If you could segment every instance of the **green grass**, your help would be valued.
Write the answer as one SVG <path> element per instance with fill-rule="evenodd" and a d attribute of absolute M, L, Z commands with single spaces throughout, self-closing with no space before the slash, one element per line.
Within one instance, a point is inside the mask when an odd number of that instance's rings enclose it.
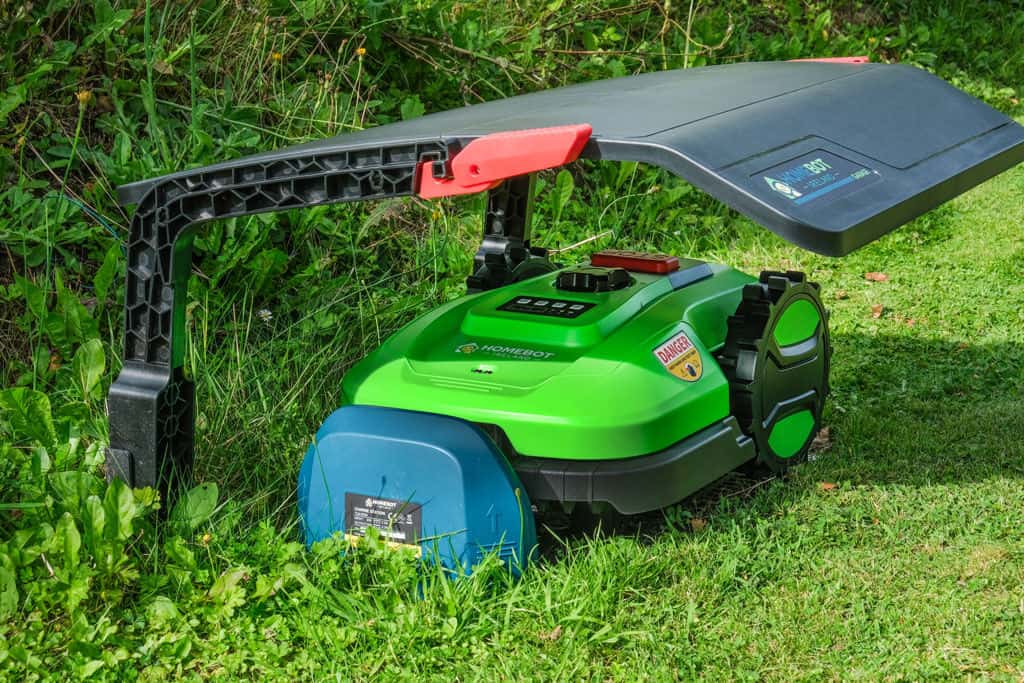
<path fill-rule="evenodd" d="M 316 425 L 336 406 L 340 379 L 349 365 L 422 310 L 458 295 L 479 235 L 478 198 L 431 205 L 413 201 L 327 208 L 213 224 L 198 238 L 189 298 L 190 342 L 185 366 L 198 390 L 197 479 L 220 485 L 215 508 L 205 488 L 158 526 L 151 495 L 97 481 L 107 434 L 102 395 L 119 366 L 123 213 L 112 204 L 111 186 L 141 177 L 472 101 L 620 73 L 752 59 L 861 53 L 923 65 L 1019 119 L 1024 68 L 1024 12 L 996 2 L 700 3 L 691 22 L 687 6 L 635 3 L 453 4 L 389 15 L 373 4 L 324 13 L 315 1 L 270 2 L 254 11 L 232 3 L 137 4 L 57 1 L 3 9 L 5 83 L 0 89 L 0 170 L 6 182 L 0 213 L 0 457 L 0 679 L 450 680 L 1017 679 L 1024 677 L 1024 265 L 1024 166 L 1014 169 L 842 260 L 801 252 L 665 175 L 632 165 L 588 164 L 574 169 L 575 200 L 562 210 L 546 174 L 536 216 L 539 243 L 560 247 L 609 228 L 613 234 L 566 257 L 609 245 L 654 249 L 724 262 L 744 270 L 798 268 L 820 283 L 832 315 L 834 360 L 828 448 L 785 480 L 763 482 L 744 495 L 704 496 L 609 534 L 545 540 L 545 560 L 514 582 L 491 564 L 464 581 L 419 576 L 407 559 L 372 546 L 342 557 L 330 544 L 308 552 L 300 543 L 294 508 L 295 473 Z M 58 195 L 70 195 L 105 217 L 106 227 Z M 93 93 L 81 108 L 74 93 Z"/>

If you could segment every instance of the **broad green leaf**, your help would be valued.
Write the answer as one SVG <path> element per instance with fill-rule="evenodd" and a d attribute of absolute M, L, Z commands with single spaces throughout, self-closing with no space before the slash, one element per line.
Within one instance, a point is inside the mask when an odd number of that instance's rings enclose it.
<path fill-rule="evenodd" d="M 5 554 L 0 553 L 0 618 L 8 618 L 12 616 L 17 609 L 19 601 L 19 595 L 17 589 L 15 567 L 10 557 Z"/>
<path fill-rule="evenodd" d="M 400 108 L 402 120 L 406 120 L 421 117 L 425 112 L 425 108 L 418 95 L 413 95 L 405 98 L 402 102 Z"/>
<path fill-rule="evenodd" d="M 94 26 L 102 26 L 112 21 L 114 14 L 113 8 L 109 0 L 95 0 L 93 7 L 94 15 Z"/>
<path fill-rule="evenodd" d="M 623 162 L 618 165 L 618 172 L 614 184 L 614 188 L 617 190 L 621 188 L 635 173 L 638 167 L 638 162 Z"/>
<path fill-rule="evenodd" d="M 156 489 L 149 487 L 143 487 L 141 488 L 133 488 L 132 492 L 139 509 L 137 515 L 145 511 L 160 509 L 159 500 L 159 494 Z M 102 450 L 100 450 L 99 457 L 102 458 Z"/>
<path fill-rule="evenodd" d="M 70 513 L 64 512 L 55 529 L 55 538 L 60 545 L 63 556 L 63 573 L 62 580 L 70 582 L 79 564 L 79 551 L 81 547 L 81 537 L 74 519 Z"/>
<path fill-rule="evenodd" d="M 282 570 L 282 576 L 302 583 L 306 583 L 306 569 L 301 565 L 297 563 L 287 563 Z"/>
<path fill-rule="evenodd" d="M 79 343 L 99 336 L 98 325 L 89 312 L 74 293 L 65 287 L 58 272 L 55 278 L 57 294 L 57 310 L 46 315 L 43 326 L 54 346 L 58 347 L 64 357 L 71 357 L 73 348 Z"/>
<path fill-rule="evenodd" d="M 557 175 L 555 184 L 554 203 L 555 222 L 558 222 L 565 207 L 569 203 L 575 187 L 572 175 L 569 171 L 563 169 Z"/>
<path fill-rule="evenodd" d="M 65 602 L 68 613 L 74 616 L 79 604 L 88 597 L 89 591 L 90 581 L 92 573 L 90 569 L 83 565 L 76 570 L 67 587 L 65 593 Z"/>
<path fill-rule="evenodd" d="M 218 578 L 208 592 L 208 596 L 215 604 L 219 605 L 219 616 L 230 618 L 234 612 L 234 608 L 241 606 L 246 602 L 246 590 L 239 584 L 248 579 L 249 571 L 246 567 L 237 567 L 227 571 Z"/>
<path fill-rule="evenodd" d="M 256 578 L 255 588 L 252 593 L 252 597 L 258 600 L 274 595 L 284 586 L 284 581 L 282 577 L 270 577 L 261 575 Z"/>
<path fill-rule="evenodd" d="M 0 390 L 0 417 L 9 424 L 14 433 L 16 439 L 26 439 L 50 448 L 56 443 L 56 436 L 49 399 L 46 394 L 29 388 L 20 387 L 10 389 Z"/>
<path fill-rule="evenodd" d="M 24 84 L 8 86 L 6 95 L 0 96 L 0 126 L 6 125 L 9 114 L 22 104 L 26 99 L 27 89 Z"/>
<path fill-rule="evenodd" d="M 276 248 L 263 250 L 254 256 L 245 266 L 256 275 L 253 279 L 252 292 L 260 291 L 269 284 L 273 284 L 281 274 L 285 272 L 288 262 L 288 254 L 281 250 Z"/>
<path fill-rule="evenodd" d="M 185 541 L 179 536 L 173 536 L 164 543 L 164 551 L 169 559 L 184 569 L 192 570 L 196 566 L 194 554 Z"/>
<path fill-rule="evenodd" d="M 76 663 L 74 667 L 75 672 L 80 681 L 88 678 L 97 671 L 104 666 L 105 662 L 101 659 L 92 659 L 80 664 Z"/>
<path fill-rule="evenodd" d="M 30 280 L 19 275 L 15 275 L 15 280 L 25 300 L 27 308 L 37 320 L 41 320 L 45 318 L 47 309 L 46 302 L 46 294 L 45 290 L 38 286 Z"/>
<path fill-rule="evenodd" d="M 831 10 L 826 9 L 817 16 L 814 22 L 813 29 L 815 34 L 819 33 L 824 29 L 832 24 L 832 15 Z"/>
<path fill-rule="evenodd" d="M 187 660 L 192 648 L 193 639 L 188 637 L 183 637 L 175 642 L 166 644 L 169 653 L 168 656 L 174 660 L 179 661 L 185 661 Z"/>
<path fill-rule="evenodd" d="M 106 547 L 104 540 L 104 534 L 106 523 L 106 516 L 103 504 L 98 496 L 92 495 L 85 500 L 85 509 L 83 517 L 86 544 L 95 559 L 98 566 L 105 571 L 109 568 L 111 558 L 107 558 Z"/>
<path fill-rule="evenodd" d="M 112 155 L 119 166 L 127 166 L 131 158 L 132 146 L 132 138 L 124 131 L 119 131 L 115 137 L 112 150 Z M 94 286 L 98 289 L 98 285 L 94 282 Z M 105 259 L 104 265 L 107 263 Z"/>
<path fill-rule="evenodd" d="M 205 482 L 194 487 L 181 497 L 175 506 L 171 514 L 171 520 L 175 523 L 183 526 L 192 531 L 211 517 L 216 507 L 219 493 L 216 483 L 210 482 Z"/>
<path fill-rule="evenodd" d="M 47 261 L 49 253 L 46 241 L 41 241 L 29 248 L 28 252 L 23 254 L 25 260 L 25 264 L 31 268 L 37 268 Z"/>
<path fill-rule="evenodd" d="M 50 368 L 51 358 L 51 353 L 49 347 L 45 344 L 39 344 L 35 349 L 32 356 L 33 372 L 36 377 L 44 379 L 49 377 L 54 371 Z"/>
<path fill-rule="evenodd" d="M 92 396 L 97 385 L 105 370 L 105 356 L 102 343 L 99 339 L 94 338 L 87 341 L 78 348 L 74 356 L 72 365 L 83 400 L 89 400 Z"/>
<path fill-rule="evenodd" d="M 52 455 L 53 463 L 50 468 L 61 473 L 69 469 L 68 465 L 73 459 L 77 459 L 81 438 L 80 436 L 73 436 L 69 434 L 66 441 L 60 442 Z M 82 404 L 70 403 L 60 407 L 55 415 L 58 425 L 64 419 L 79 423 L 89 418 L 88 407 Z M 75 470 L 88 472 L 90 468 L 83 467 L 74 467 Z"/>
<path fill-rule="evenodd" d="M 81 339 L 81 328 L 77 317 L 74 313 L 67 317 L 58 312 L 49 312 L 42 323 L 42 327 L 53 346 L 57 347 L 62 355 L 68 352 L 73 345 Z"/>
<path fill-rule="evenodd" d="M 84 502 L 88 497 L 97 493 L 101 490 L 102 484 L 98 478 L 86 472 L 72 470 L 54 473 L 49 476 L 49 482 L 63 508 L 73 514 L 78 514 Z"/>
<path fill-rule="evenodd" d="M 120 9 L 115 11 L 108 0 L 97 0 L 93 3 L 94 15 L 94 22 L 91 27 L 92 31 L 83 42 L 83 46 L 88 46 L 97 41 L 104 40 L 112 33 L 122 27 L 133 15 L 133 11 L 129 9 Z"/>
<path fill-rule="evenodd" d="M 150 627 L 159 628 L 176 620 L 179 616 L 179 612 L 173 601 L 164 596 L 156 596 L 146 609 L 147 620 Z"/>
<path fill-rule="evenodd" d="M 31 468 L 33 477 L 39 479 L 44 475 L 48 473 L 51 467 L 52 462 L 47 449 L 42 446 L 37 446 L 32 452 Z"/>
<path fill-rule="evenodd" d="M 94 277 L 93 284 L 98 304 L 102 306 L 106 300 L 115 276 L 120 269 L 122 254 L 120 245 L 114 244 L 108 250 L 101 266 Z M 128 163 L 126 159 L 124 163 Z"/>
<path fill-rule="evenodd" d="M 224 572 L 214 583 L 208 592 L 208 596 L 214 600 L 226 602 L 230 599 L 235 592 L 239 590 L 238 585 L 248 574 L 248 570 L 244 567 L 239 567 Z"/>
<path fill-rule="evenodd" d="M 120 479 L 114 479 L 107 488 L 103 503 L 106 519 L 105 537 L 112 541 L 123 541 L 131 536 L 133 529 L 133 523 L 137 513 L 137 508 L 131 488 Z"/>

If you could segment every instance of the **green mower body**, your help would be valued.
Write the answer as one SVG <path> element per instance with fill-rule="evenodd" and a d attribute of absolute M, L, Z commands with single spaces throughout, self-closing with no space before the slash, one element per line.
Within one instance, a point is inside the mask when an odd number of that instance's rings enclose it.
<path fill-rule="evenodd" d="M 803 293 L 772 314 L 770 324 L 756 339 L 740 339 L 747 318 L 735 316 L 745 298 L 759 301 L 768 286 L 732 268 L 685 259 L 669 273 L 630 271 L 630 263 L 643 267 L 654 259 L 679 260 L 645 254 L 641 259 L 624 261 L 626 268 L 579 264 L 450 302 L 404 327 L 349 371 L 343 382 L 343 404 L 393 408 L 455 417 L 482 427 L 495 441 L 520 475 L 532 501 L 607 503 L 625 513 L 645 512 L 676 502 L 758 454 L 757 429 L 766 437 L 764 463 L 782 470 L 806 453 L 819 423 L 827 386 L 828 346 L 825 314 L 812 286 L 775 274 L 787 286 L 801 288 Z M 736 376 L 737 357 L 745 340 L 753 350 L 766 334 L 775 340 L 774 348 L 801 351 L 795 363 L 782 352 L 748 361 L 748 381 Z M 747 415 L 738 421 L 731 408 L 736 394 L 753 385 L 758 400 L 772 400 L 758 426 Z M 775 369 L 771 393 L 762 391 L 762 363 Z M 603 282 L 618 277 L 615 289 L 605 289 Z M 792 378 L 779 372 L 795 364 Z M 613 467 L 603 482 L 601 465 Z M 731 319 L 734 340 L 728 349 Z"/>
<path fill-rule="evenodd" d="M 727 267 L 693 263 L 704 278 L 676 289 L 669 275 L 631 273 L 631 282 L 620 290 L 601 292 L 566 292 L 556 288 L 557 273 L 546 274 L 501 288 L 464 297 L 430 312 L 391 336 L 383 345 L 351 369 L 343 382 L 344 401 L 443 414 L 501 429 L 516 454 L 586 461 L 625 458 L 657 452 L 729 415 L 729 384 L 713 356 L 724 346 L 727 319 L 738 307 L 743 286 L 755 279 Z M 693 373 L 670 371 L 654 350 L 681 334 L 693 345 Z"/>

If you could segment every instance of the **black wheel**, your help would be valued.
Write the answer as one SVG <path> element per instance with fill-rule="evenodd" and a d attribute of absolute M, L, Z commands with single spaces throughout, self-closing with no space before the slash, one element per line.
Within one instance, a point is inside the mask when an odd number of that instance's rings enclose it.
<path fill-rule="evenodd" d="M 820 428 L 823 408 L 829 389 L 828 377 L 831 351 L 827 326 L 828 314 L 821 301 L 818 284 L 807 282 L 803 272 L 761 272 L 758 283 L 747 285 L 735 314 L 728 319 L 728 333 L 719 361 L 729 381 L 731 410 L 744 432 L 755 441 L 759 462 L 778 472 L 783 472 L 792 465 L 804 461 L 814 437 Z"/>

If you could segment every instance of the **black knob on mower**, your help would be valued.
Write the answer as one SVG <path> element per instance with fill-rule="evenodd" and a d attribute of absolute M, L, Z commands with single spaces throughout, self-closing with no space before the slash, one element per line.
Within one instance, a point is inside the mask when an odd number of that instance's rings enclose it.
<path fill-rule="evenodd" d="M 618 268 L 582 267 L 563 271 L 557 276 L 556 287 L 561 290 L 583 292 L 597 292 L 617 290 L 626 287 L 630 284 L 630 277 L 626 269 Z"/>

